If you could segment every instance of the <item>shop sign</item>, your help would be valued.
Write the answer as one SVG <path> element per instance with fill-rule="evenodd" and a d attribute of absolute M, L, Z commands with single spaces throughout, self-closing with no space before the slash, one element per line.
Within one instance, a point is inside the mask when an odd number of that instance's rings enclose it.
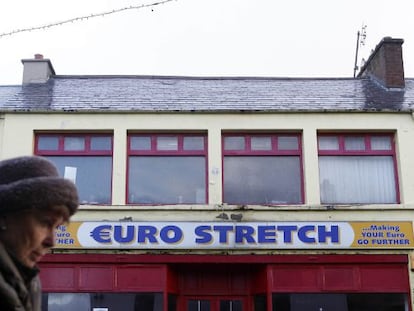
<path fill-rule="evenodd" d="M 412 222 L 248 222 L 244 223 L 234 222 L 112 222 L 73 222 L 68 225 L 59 226 L 56 232 L 55 248 L 108 249 L 359 249 L 363 248 L 382 249 L 409 249 L 414 248 L 413 228 Z"/>

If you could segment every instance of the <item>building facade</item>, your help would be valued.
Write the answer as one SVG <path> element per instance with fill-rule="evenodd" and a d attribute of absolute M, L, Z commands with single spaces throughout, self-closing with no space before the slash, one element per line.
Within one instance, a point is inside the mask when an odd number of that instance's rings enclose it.
<path fill-rule="evenodd" d="M 55 249 L 40 264 L 44 295 L 44 310 L 236 311 L 357 310 L 411 310 L 414 275 L 412 271 L 414 202 L 414 80 L 404 77 L 401 39 L 384 38 L 377 46 L 357 78 L 307 78 L 299 79 L 244 77 L 70 76 L 56 74 L 51 62 L 40 55 L 24 61 L 23 84 L 18 86 L 0 86 L 0 158 L 31 154 L 47 157 L 57 165 L 62 176 L 72 179 L 78 187 L 82 204 L 70 224 L 58 228 Z"/>

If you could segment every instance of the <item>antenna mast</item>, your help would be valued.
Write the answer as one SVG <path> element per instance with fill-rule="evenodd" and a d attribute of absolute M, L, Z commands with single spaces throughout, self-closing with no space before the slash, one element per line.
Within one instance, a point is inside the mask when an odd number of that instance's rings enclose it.
<path fill-rule="evenodd" d="M 359 45 L 364 46 L 365 44 L 366 34 L 366 30 L 367 26 L 366 25 L 362 25 L 361 29 L 362 30 L 357 32 L 357 36 L 356 49 L 355 57 L 354 70 L 353 77 L 355 78 L 356 76 L 356 72 L 358 69 L 357 63 L 358 59 Z"/>

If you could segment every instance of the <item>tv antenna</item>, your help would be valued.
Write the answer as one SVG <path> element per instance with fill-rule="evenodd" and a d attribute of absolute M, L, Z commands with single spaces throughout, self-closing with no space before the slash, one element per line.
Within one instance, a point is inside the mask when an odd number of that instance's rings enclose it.
<path fill-rule="evenodd" d="M 355 56 L 354 71 L 353 75 L 354 79 L 356 76 L 356 72 L 358 69 L 358 64 L 357 66 L 359 47 L 365 45 L 366 33 L 366 31 L 367 25 L 365 25 L 363 24 L 361 28 L 362 29 L 357 32 L 357 34 L 356 51 Z"/>

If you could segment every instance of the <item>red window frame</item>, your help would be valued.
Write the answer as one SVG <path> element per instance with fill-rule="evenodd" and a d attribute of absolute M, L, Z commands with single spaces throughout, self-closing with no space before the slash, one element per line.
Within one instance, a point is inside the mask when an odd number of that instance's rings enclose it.
<path fill-rule="evenodd" d="M 222 180 L 223 187 L 222 192 L 222 198 L 224 198 L 224 156 L 229 156 L 295 156 L 299 157 L 300 165 L 300 176 L 301 180 L 300 185 L 301 189 L 300 190 L 301 198 L 300 202 L 293 204 L 303 204 L 305 200 L 304 185 L 303 159 L 302 148 L 302 133 L 233 133 L 222 133 L 222 165 L 223 169 Z M 271 137 L 271 150 L 253 150 L 251 141 L 253 137 L 268 137 Z M 225 150 L 225 139 L 228 137 L 244 137 L 245 147 L 244 149 L 236 150 Z M 297 149 L 278 149 L 278 141 L 280 137 L 297 137 L 298 146 Z"/>
<path fill-rule="evenodd" d="M 395 133 L 385 132 L 383 133 L 318 133 L 317 137 L 318 151 L 318 156 L 392 156 L 393 160 L 394 175 L 395 179 L 396 197 L 396 204 L 400 204 L 400 199 L 399 182 L 397 161 L 396 157 L 395 140 Z M 345 147 L 345 139 L 348 137 L 364 137 L 365 150 L 347 150 Z M 320 146 L 319 137 L 338 137 L 338 149 L 327 150 L 325 149 L 321 150 Z M 371 142 L 372 137 L 390 137 L 390 149 L 386 149 L 382 150 L 378 149 L 372 149 Z"/>
<path fill-rule="evenodd" d="M 90 155 L 96 156 L 103 155 L 108 155 L 113 156 L 113 135 L 108 133 L 87 134 L 77 133 L 57 134 L 59 133 L 35 133 L 35 147 L 34 151 L 36 155 L 41 155 L 45 156 L 49 155 L 58 156 L 72 155 L 77 156 L 77 155 L 81 156 Z M 85 146 L 84 150 L 64 150 L 64 140 L 69 137 L 81 137 L 85 139 Z M 111 146 L 110 150 L 91 150 L 91 137 L 111 137 Z M 55 150 L 47 150 L 38 148 L 39 142 L 40 137 L 58 137 L 58 148 Z"/>
<path fill-rule="evenodd" d="M 34 152 L 36 155 L 48 157 L 47 156 L 63 157 L 67 156 L 74 157 L 85 157 L 85 158 L 90 156 L 99 157 L 103 156 L 111 158 L 111 166 L 113 159 L 113 134 L 108 132 L 106 133 L 59 133 L 39 132 L 35 134 L 35 139 Z M 84 138 L 85 142 L 84 149 L 82 150 L 65 150 L 65 138 L 73 138 L 78 137 Z M 110 138 L 110 149 L 91 149 L 91 139 L 97 137 L 106 137 Z M 56 149 L 39 149 L 39 139 L 42 137 L 52 137 L 57 138 L 58 142 Z M 110 186 L 109 193 L 109 198 L 108 203 L 88 203 L 93 204 L 106 205 L 111 204 L 112 200 L 112 190 L 113 166 L 111 169 L 111 173 L 109 177 Z M 82 201 L 81 204 L 85 204 Z"/>
<path fill-rule="evenodd" d="M 208 141 L 206 133 L 164 133 L 129 133 L 127 137 L 127 159 L 128 157 L 127 166 L 127 172 L 129 172 L 129 160 L 130 156 L 201 156 L 205 158 L 205 182 L 206 204 L 208 204 L 208 147 L 207 143 Z M 157 150 L 157 137 L 177 137 L 177 150 Z M 203 149 L 197 150 L 185 150 L 184 145 L 184 137 L 203 137 Z M 135 150 L 131 148 L 131 138 L 136 137 L 150 137 L 150 148 L 147 150 Z M 126 204 L 135 204 L 137 203 L 129 203 L 129 179 L 127 176 L 126 191 Z M 137 204 L 139 205 L 147 205 L 145 204 Z"/>
<path fill-rule="evenodd" d="M 302 157 L 302 147 L 301 134 L 297 133 L 291 133 L 287 134 L 281 133 L 266 133 L 254 134 L 226 133 L 222 135 L 222 144 L 223 156 L 232 155 L 254 156 L 261 155 L 291 155 L 298 156 Z M 252 150 L 251 145 L 251 139 L 254 137 L 271 137 L 271 150 Z M 244 137 L 245 144 L 245 148 L 241 150 L 225 150 L 225 137 Z M 278 149 L 278 141 L 279 137 L 296 137 L 298 141 L 298 149 Z"/>
<path fill-rule="evenodd" d="M 170 156 L 175 155 L 179 156 L 186 155 L 194 155 L 207 156 L 207 136 L 204 134 L 170 134 L 172 133 L 164 134 L 128 134 L 128 156 L 133 155 L 155 155 L 159 156 L 161 155 Z M 177 137 L 178 141 L 178 146 L 177 150 L 157 150 L 157 137 Z M 203 150 L 184 150 L 184 137 L 204 137 L 204 146 Z M 150 137 L 151 146 L 149 150 L 135 150 L 131 149 L 131 137 Z"/>
<path fill-rule="evenodd" d="M 318 155 L 341 155 L 345 156 L 350 155 L 365 155 L 369 156 L 374 155 L 392 155 L 395 163 L 395 149 L 394 134 L 390 133 L 377 133 L 373 134 L 369 133 L 343 133 L 339 134 L 335 133 L 325 133 L 321 134 L 318 134 Z M 365 150 L 347 150 L 345 147 L 345 139 L 348 137 L 364 137 Z M 371 137 L 389 137 L 390 141 L 391 149 L 387 150 L 379 150 L 377 149 L 373 150 L 371 146 Z M 319 137 L 338 137 L 339 148 L 335 150 L 334 149 L 330 150 L 325 149 L 321 150 L 319 146 Z"/>

